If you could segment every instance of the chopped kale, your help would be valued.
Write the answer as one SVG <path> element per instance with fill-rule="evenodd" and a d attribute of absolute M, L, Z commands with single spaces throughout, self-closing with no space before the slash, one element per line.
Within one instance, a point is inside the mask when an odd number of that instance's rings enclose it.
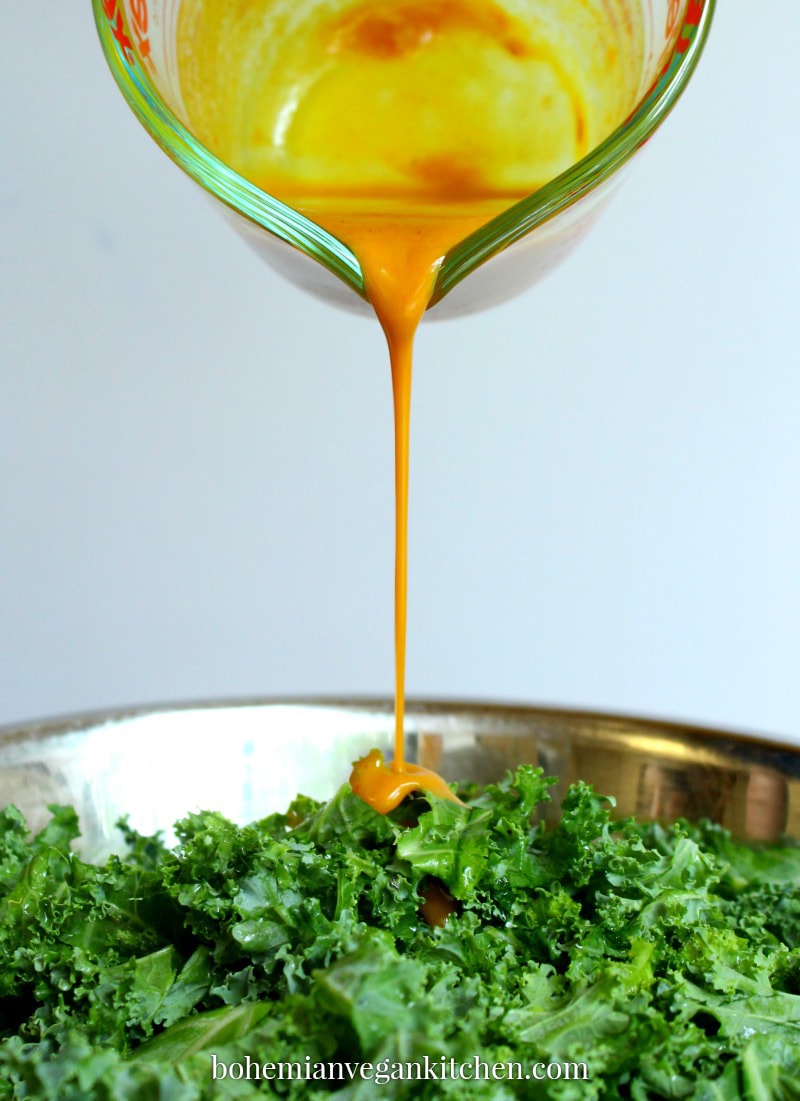
<path fill-rule="evenodd" d="M 0 1097 L 73 1101 L 198 1101 L 279 1096 L 301 1101 L 329 1098 L 433 1098 L 682 1101 L 778 1101 L 800 1097 L 800 846 L 746 847 L 710 823 L 664 827 L 611 819 L 612 804 L 581 783 L 572 787 L 554 829 L 531 823 L 537 805 L 548 798 L 549 781 L 527 765 L 499 784 L 471 791 L 467 805 L 418 795 L 384 818 L 343 786 L 327 805 L 299 797 L 286 812 L 241 828 L 213 812 L 190 815 L 178 825 L 179 844 L 173 851 L 121 824 L 129 855 L 92 866 L 72 851 L 79 830 L 73 810 L 53 806 L 51 823 L 33 839 L 13 806 L 0 815 Z M 590 1080 L 429 1081 L 266 1081 L 213 1077 L 211 1063 L 268 1063 L 469 1062 L 477 1056 L 488 1063 L 573 1061 L 588 1064 Z M 438 881 L 453 909 L 442 927 L 430 927 L 421 915 L 423 893 Z"/>

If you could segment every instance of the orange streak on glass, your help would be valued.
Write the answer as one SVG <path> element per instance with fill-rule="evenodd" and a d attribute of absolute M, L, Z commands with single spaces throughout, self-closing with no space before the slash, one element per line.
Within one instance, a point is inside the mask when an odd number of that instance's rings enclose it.
<path fill-rule="evenodd" d="M 494 40 L 513 57 L 526 57 L 534 53 L 523 28 L 502 8 L 484 0 L 369 0 L 369 2 L 347 10 L 335 26 L 328 48 L 329 53 L 356 52 L 382 60 L 396 59 L 426 47 L 444 32 L 469 31 Z"/>

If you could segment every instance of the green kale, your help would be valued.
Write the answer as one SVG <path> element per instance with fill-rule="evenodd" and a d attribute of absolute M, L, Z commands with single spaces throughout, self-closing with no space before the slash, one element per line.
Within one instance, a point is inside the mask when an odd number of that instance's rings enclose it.
<path fill-rule="evenodd" d="M 416 795 L 384 818 L 344 786 L 326 805 L 299 796 L 287 811 L 241 828 L 212 811 L 191 815 L 178 824 L 175 850 L 120 823 L 129 854 L 93 866 L 72 850 L 79 829 L 72 809 L 53 807 L 50 824 L 34 838 L 13 806 L 0 815 L 0 1097 L 69 1101 L 202 1101 L 280 1096 L 296 1101 L 462 1097 L 483 1101 L 544 1098 L 556 1101 L 783 1101 L 800 1098 L 800 849 L 794 844 L 749 848 L 712 824 L 661 826 L 614 820 L 612 803 L 580 783 L 566 794 L 559 823 L 548 831 L 534 816 L 550 785 L 539 770 L 524 766 L 498 784 L 471 790 L 466 804 Z M 364 1065 L 439 1067 L 474 1063 L 587 1065 L 589 1078 L 462 1080 L 441 1072 L 425 1080 L 394 1077 L 379 1085 L 359 1074 Z M 423 918 L 423 899 L 433 888 L 450 901 L 451 914 L 440 928 Z M 294 1066 L 287 1078 L 230 1077 L 220 1067 Z M 329 1067 L 328 1077 L 308 1077 L 313 1066 Z"/>

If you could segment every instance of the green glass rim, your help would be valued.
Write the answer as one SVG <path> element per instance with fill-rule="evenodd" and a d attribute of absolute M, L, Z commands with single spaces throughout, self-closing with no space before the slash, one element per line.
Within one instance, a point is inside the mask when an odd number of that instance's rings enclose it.
<path fill-rule="evenodd" d="M 142 65 L 129 34 L 122 0 L 91 0 L 102 49 L 115 80 L 130 108 L 156 143 L 189 176 L 221 202 L 268 233 L 315 259 L 362 297 L 367 298 L 363 274 L 356 256 L 343 242 L 311 220 L 248 181 L 203 146 L 164 103 Z M 697 65 L 709 33 L 716 0 L 688 0 L 673 52 L 656 80 L 630 117 L 597 147 L 570 168 L 469 235 L 445 256 L 436 279 L 431 305 L 439 301 L 475 268 L 581 199 L 613 175 L 646 143 L 675 105 Z"/>

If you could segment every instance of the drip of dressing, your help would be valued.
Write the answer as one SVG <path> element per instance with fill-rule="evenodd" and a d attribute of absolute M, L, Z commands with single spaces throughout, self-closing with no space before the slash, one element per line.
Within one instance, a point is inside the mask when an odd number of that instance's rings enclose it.
<path fill-rule="evenodd" d="M 443 884 L 437 880 L 433 880 L 420 889 L 420 894 L 423 899 L 420 912 L 427 924 L 432 927 L 443 927 L 451 915 L 456 912 L 456 903 Z"/>
<path fill-rule="evenodd" d="M 447 251 L 488 220 L 488 213 L 427 217 L 315 215 L 316 220 L 350 247 L 360 262 L 369 299 L 386 336 L 390 356 L 394 410 L 395 459 L 395 719 L 394 758 L 390 769 L 382 764 L 376 768 L 373 753 L 356 765 L 351 781 L 354 791 L 382 814 L 391 811 L 413 790 L 428 790 L 447 798 L 455 799 L 447 784 L 431 771 L 405 762 L 404 721 L 408 570 L 408 508 L 409 446 L 414 336 L 431 296 L 438 269 Z"/>

